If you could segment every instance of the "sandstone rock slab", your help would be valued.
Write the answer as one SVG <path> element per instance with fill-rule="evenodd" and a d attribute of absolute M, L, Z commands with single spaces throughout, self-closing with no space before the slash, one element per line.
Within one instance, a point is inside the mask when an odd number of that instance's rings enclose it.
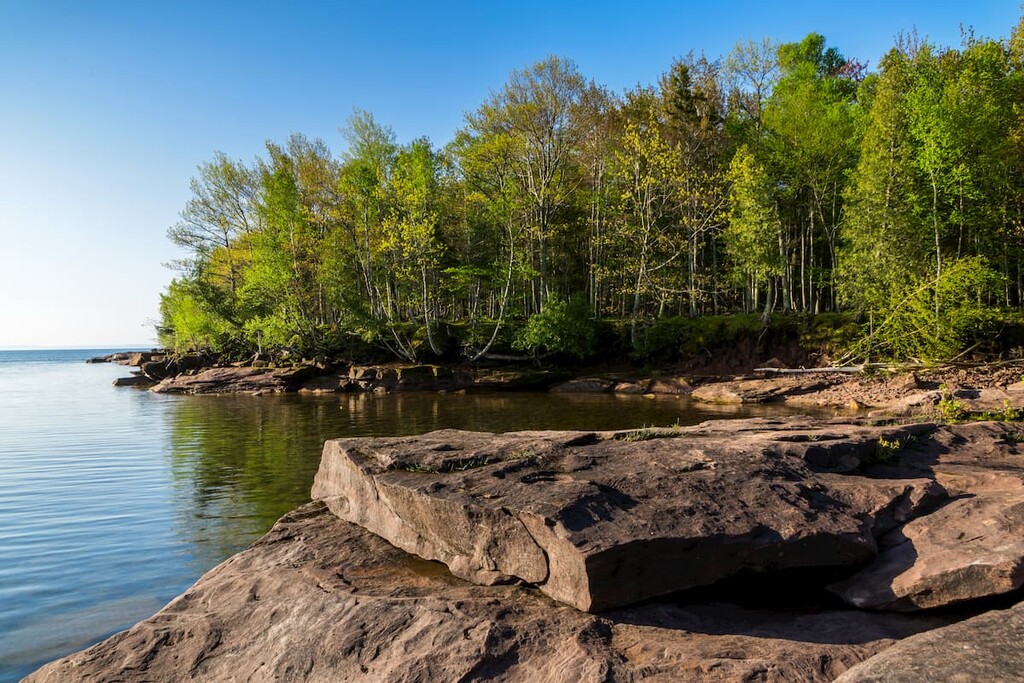
<path fill-rule="evenodd" d="M 948 491 L 952 497 L 990 492 L 1011 492 L 1024 493 L 1024 424 L 999 422 L 971 422 L 939 427 L 908 442 L 899 455 L 898 468 L 879 471 L 876 476 L 922 476 L 933 478 Z"/>
<path fill-rule="evenodd" d="M 240 367 L 225 367 L 209 368 L 192 375 L 177 375 L 161 381 L 150 390 L 159 393 L 199 394 L 208 393 L 256 392 L 278 392 L 293 391 L 299 387 L 303 381 L 313 375 L 314 369 L 308 365 L 290 368 Z"/>
<path fill-rule="evenodd" d="M 555 603 L 535 591 L 514 586 L 476 586 L 457 579 L 439 565 L 410 556 L 364 530 L 335 518 L 316 503 L 285 515 L 263 539 L 211 571 L 156 615 L 86 650 L 49 664 L 28 677 L 27 683 L 78 681 L 284 681 L 297 682 L 392 681 L 517 681 L 597 683 L 603 681 L 763 681 L 771 683 L 827 681 L 903 638 L 948 622 L 936 618 L 830 610 L 762 610 L 726 604 L 696 605 L 652 604 L 595 616 Z"/>
<path fill-rule="evenodd" d="M 991 611 L 953 625 L 909 637 L 883 652 L 852 668 L 836 678 L 835 683 L 918 683 L 924 681 L 931 683 L 1008 683 L 1021 681 L 1024 676 L 1024 602 L 1009 609 Z"/>
<path fill-rule="evenodd" d="M 783 401 L 788 398 L 812 393 L 829 386 L 830 382 L 823 379 L 787 377 L 764 379 L 748 379 L 708 383 L 694 389 L 691 395 L 693 399 L 709 403 L 739 404 Z"/>
<path fill-rule="evenodd" d="M 867 561 L 877 552 L 875 538 L 929 509 L 946 495 L 932 479 L 873 479 L 836 473 L 857 465 L 857 456 L 873 457 L 879 439 L 893 430 L 852 425 L 821 428 L 798 422 L 736 420 L 675 430 L 637 430 L 616 433 L 524 432 L 499 435 L 448 430 L 398 439 L 344 439 L 327 442 L 312 497 L 324 500 L 333 512 L 424 558 L 443 561 L 456 575 L 484 585 L 524 580 L 558 600 L 587 611 L 599 611 L 714 582 L 742 571 L 845 565 Z"/>
<path fill-rule="evenodd" d="M 113 386 L 118 387 L 124 387 L 128 386 L 135 387 L 147 387 L 152 386 L 154 382 L 149 378 L 143 375 L 133 375 L 126 377 L 120 377 L 115 379 L 112 383 Z"/>
<path fill-rule="evenodd" d="M 927 390 L 923 391 L 914 391 L 894 400 L 886 405 L 869 413 L 869 417 L 878 418 L 903 417 L 926 414 L 934 414 L 936 407 L 942 399 L 942 393 L 938 390 Z"/>
<path fill-rule="evenodd" d="M 692 386 L 686 378 L 682 377 L 660 377 L 651 380 L 645 393 L 663 394 L 683 396 L 690 395 L 694 390 Z"/>
<path fill-rule="evenodd" d="M 1024 586 L 1024 493 L 982 493 L 953 500 L 935 512 L 911 521 L 881 539 L 885 548 L 867 567 L 848 579 L 835 585 L 832 589 L 848 603 L 859 608 L 909 611 L 948 605 L 1009 592 Z"/>
<path fill-rule="evenodd" d="M 605 393 L 611 391 L 615 385 L 613 381 L 602 378 L 590 377 L 580 377 L 553 386 L 550 390 L 553 393 Z"/>

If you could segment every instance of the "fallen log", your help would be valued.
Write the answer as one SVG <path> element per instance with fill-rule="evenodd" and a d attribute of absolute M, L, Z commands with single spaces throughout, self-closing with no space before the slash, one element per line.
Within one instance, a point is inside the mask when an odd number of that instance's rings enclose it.
<path fill-rule="evenodd" d="M 808 374 L 831 373 L 841 373 L 854 374 L 864 372 L 866 366 L 860 365 L 858 366 L 824 367 L 820 368 L 796 368 L 792 369 L 786 368 L 775 368 L 769 367 L 755 368 L 754 372 L 773 374 Z"/>

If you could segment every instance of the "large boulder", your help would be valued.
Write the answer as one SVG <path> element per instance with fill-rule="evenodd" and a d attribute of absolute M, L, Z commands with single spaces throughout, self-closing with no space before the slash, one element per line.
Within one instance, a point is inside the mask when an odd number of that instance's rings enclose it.
<path fill-rule="evenodd" d="M 131 352 L 128 356 L 125 362 L 126 365 L 134 367 L 139 367 L 153 359 L 153 352 Z"/>
<path fill-rule="evenodd" d="M 456 575 L 484 585 L 524 580 L 556 599 L 583 610 L 600 611 L 715 582 L 741 571 L 852 565 L 869 561 L 877 551 L 875 538 L 927 511 L 945 498 L 945 491 L 930 478 L 879 479 L 843 474 L 878 456 L 879 441 L 897 443 L 934 428 L 933 424 L 894 428 L 738 419 L 679 429 L 626 431 L 617 433 L 525 432 L 499 435 L 446 430 L 417 437 L 342 439 L 327 442 L 312 493 L 340 517 L 363 526 L 401 548 L 425 558 L 444 562 Z"/>
<path fill-rule="evenodd" d="M 881 653 L 852 668 L 837 678 L 834 683 L 939 683 L 1008 683 L 1021 681 L 1024 676 L 1024 602 L 1010 609 L 995 610 L 949 626 L 909 637 Z"/>
<path fill-rule="evenodd" d="M 594 616 L 554 602 L 535 591 L 516 586 L 479 587 L 454 578 L 443 566 L 410 556 L 364 530 L 340 520 L 315 502 L 286 515 L 261 541 L 212 570 L 156 615 L 86 650 L 49 664 L 26 678 L 26 683 L 53 683 L 69 681 L 329 681 L 535 681 L 596 683 L 603 681 L 828 681 L 904 637 L 949 623 L 945 619 L 836 610 L 753 609 L 718 603 L 689 606 L 658 602 Z"/>
<path fill-rule="evenodd" d="M 682 395 L 690 395 L 694 390 L 688 380 L 683 377 L 660 377 L 651 380 L 647 388 L 647 392 L 655 394 Z"/>

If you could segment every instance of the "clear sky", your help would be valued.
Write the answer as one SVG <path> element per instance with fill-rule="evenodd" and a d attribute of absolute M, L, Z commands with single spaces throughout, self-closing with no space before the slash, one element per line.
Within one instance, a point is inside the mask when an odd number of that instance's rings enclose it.
<path fill-rule="evenodd" d="M 338 152 L 344 145 L 338 130 L 356 107 L 370 111 L 405 141 L 424 134 L 441 145 L 490 91 L 500 88 L 510 72 L 554 53 L 574 60 L 588 77 L 615 90 L 655 82 L 675 57 L 693 50 L 715 58 L 727 52 L 738 39 L 768 36 L 788 42 L 816 30 L 846 55 L 875 65 L 900 31 L 913 28 L 939 45 L 959 45 L 962 23 L 984 37 L 1007 37 L 1022 13 L 1017 0 L 808 2 L 755 1 L 703 2 L 526 1 L 402 2 L 114 0 L 0 0 L 0 347 L 137 345 L 155 343 L 151 325 L 158 315 L 159 295 L 174 273 L 161 265 L 182 256 L 165 236 L 188 197 L 188 183 L 197 165 L 220 150 L 235 158 L 253 159 L 267 140 L 283 141 L 292 131 L 324 139 Z"/>

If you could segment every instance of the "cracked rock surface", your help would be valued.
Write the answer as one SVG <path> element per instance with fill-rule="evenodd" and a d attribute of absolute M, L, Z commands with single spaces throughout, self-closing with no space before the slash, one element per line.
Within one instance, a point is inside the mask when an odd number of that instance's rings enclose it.
<path fill-rule="evenodd" d="M 523 580 L 555 599 L 586 611 L 600 611 L 715 582 L 740 572 L 861 564 L 877 552 L 876 538 L 935 507 L 946 498 L 946 491 L 930 477 L 883 479 L 849 474 L 877 456 L 879 439 L 898 444 L 936 429 L 928 424 L 895 428 L 793 421 L 740 420 L 708 423 L 689 428 L 608 433 L 554 432 L 491 434 L 444 430 L 417 437 L 336 440 L 327 442 L 312 493 L 336 514 L 423 558 L 441 561 L 456 575 L 484 586 Z"/>

